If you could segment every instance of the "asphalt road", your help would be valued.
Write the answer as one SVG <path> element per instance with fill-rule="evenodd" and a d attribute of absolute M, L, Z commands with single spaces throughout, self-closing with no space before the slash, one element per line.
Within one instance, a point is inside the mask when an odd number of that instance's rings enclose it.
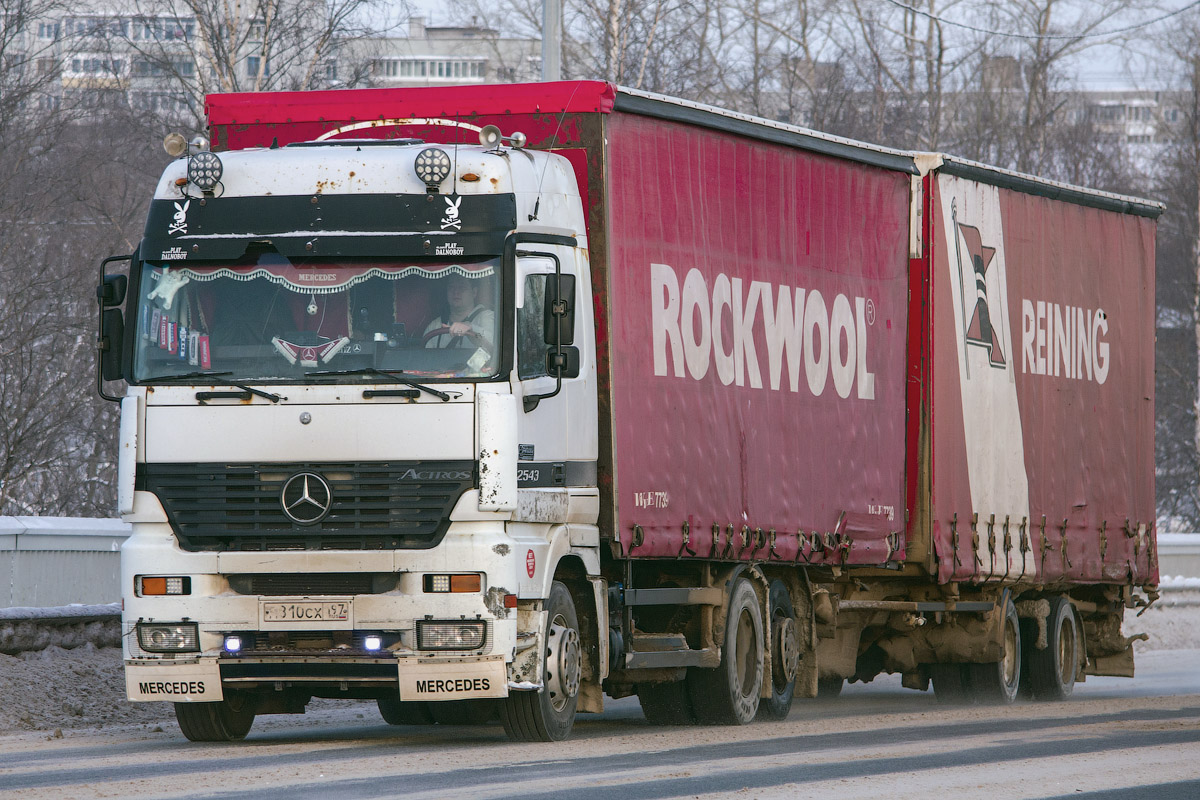
<path fill-rule="evenodd" d="M 764 797 L 902 800 L 1060 798 L 1186 800 L 1200 799 L 1200 649 L 1141 654 L 1136 679 L 1089 679 L 1066 703 L 1020 703 L 1006 708 L 939 706 L 931 694 L 902 689 L 897 678 L 848 687 L 836 701 L 797 701 L 788 721 L 739 727 L 655 728 L 645 722 L 635 699 L 612 701 L 604 714 L 582 716 L 571 741 L 555 745 L 509 744 L 499 724 L 392 728 L 381 722 L 372 704 L 346 704 L 298 717 L 260 717 L 246 742 L 228 745 L 189 744 L 172 724 L 68 732 L 61 740 L 43 733 L 0 736 L 0 798 L 176 797 L 298 800 L 302 798 L 597 798 L 635 800 L 681 797 Z"/>

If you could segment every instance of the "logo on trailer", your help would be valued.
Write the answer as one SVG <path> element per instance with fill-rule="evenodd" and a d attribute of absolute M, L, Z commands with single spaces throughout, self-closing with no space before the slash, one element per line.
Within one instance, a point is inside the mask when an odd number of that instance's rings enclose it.
<path fill-rule="evenodd" d="M 526 564 L 527 573 L 530 578 L 533 578 L 536 570 L 536 561 L 534 551 L 531 549 L 527 551 Z"/>
<path fill-rule="evenodd" d="M 286 481 L 281 492 L 280 501 L 284 514 L 295 523 L 301 525 L 313 525 L 325 518 L 331 510 L 332 502 L 332 491 L 327 481 L 317 473 L 303 472 L 294 475 Z"/>
<path fill-rule="evenodd" d="M 1007 363 L 997 335 L 992 323 L 992 316 L 989 309 L 986 281 L 987 271 L 996 253 L 996 248 L 983 245 L 982 237 L 978 228 L 961 224 L 957 220 L 957 200 L 951 202 L 952 218 L 956 232 L 955 245 L 961 287 L 967 286 L 963 271 L 963 255 L 960 241 L 966 245 L 967 254 L 975 280 L 976 296 L 973 315 L 966 329 L 965 338 L 967 344 L 983 347 L 989 352 L 989 364 L 994 368 L 1004 369 Z M 963 310 L 965 316 L 967 305 L 964 301 Z"/>

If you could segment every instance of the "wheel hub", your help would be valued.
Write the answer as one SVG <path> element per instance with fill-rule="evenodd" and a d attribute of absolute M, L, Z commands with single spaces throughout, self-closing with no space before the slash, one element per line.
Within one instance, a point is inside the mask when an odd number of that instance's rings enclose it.
<path fill-rule="evenodd" d="M 773 629 L 774 649 L 773 672 L 783 677 L 783 684 L 790 683 L 794 678 L 797 670 L 798 654 L 798 640 L 795 621 L 788 617 L 779 616 L 774 620 Z"/>
<path fill-rule="evenodd" d="M 550 625 L 547 647 L 546 670 L 546 689 L 549 693 L 552 705 L 558 710 L 562 709 L 570 699 L 578 694 L 581 676 L 581 652 L 578 633 L 572 628 L 559 624 L 557 620 Z"/>

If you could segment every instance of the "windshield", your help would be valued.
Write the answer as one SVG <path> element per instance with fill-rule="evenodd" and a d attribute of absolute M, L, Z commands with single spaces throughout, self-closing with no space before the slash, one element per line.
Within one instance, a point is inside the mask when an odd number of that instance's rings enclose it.
<path fill-rule="evenodd" d="M 272 252 L 229 264 L 143 264 L 137 310 L 136 382 L 148 382 L 198 371 L 221 372 L 223 381 L 265 381 L 314 382 L 380 380 L 371 370 L 398 371 L 424 380 L 493 378 L 499 369 L 499 259 L 459 263 L 411 263 L 365 259 L 290 260 Z M 308 372 L 350 371 L 350 375 L 312 375 Z"/>

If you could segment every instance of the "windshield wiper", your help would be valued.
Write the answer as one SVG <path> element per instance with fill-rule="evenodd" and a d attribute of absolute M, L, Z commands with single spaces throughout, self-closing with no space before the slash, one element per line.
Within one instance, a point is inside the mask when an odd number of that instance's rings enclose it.
<path fill-rule="evenodd" d="M 440 399 L 444 402 L 451 400 L 450 395 L 412 380 L 404 375 L 403 371 L 393 370 L 386 370 L 370 367 L 355 369 L 310 371 L 305 373 L 306 377 L 342 376 L 365 375 L 379 376 L 410 387 L 424 391 Z"/>
<path fill-rule="evenodd" d="M 240 389 L 245 392 L 262 397 L 274 403 L 278 403 L 283 398 L 279 395 L 251 387 L 239 382 L 232 381 L 224 377 L 234 373 L 228 371 L 218 372 L 195 371 L 186 373 L 153 376 L 144 380 L 151 381 L 178 381 L 192 379 L 213 379 L 214 383 L 231 386 Z"/>

